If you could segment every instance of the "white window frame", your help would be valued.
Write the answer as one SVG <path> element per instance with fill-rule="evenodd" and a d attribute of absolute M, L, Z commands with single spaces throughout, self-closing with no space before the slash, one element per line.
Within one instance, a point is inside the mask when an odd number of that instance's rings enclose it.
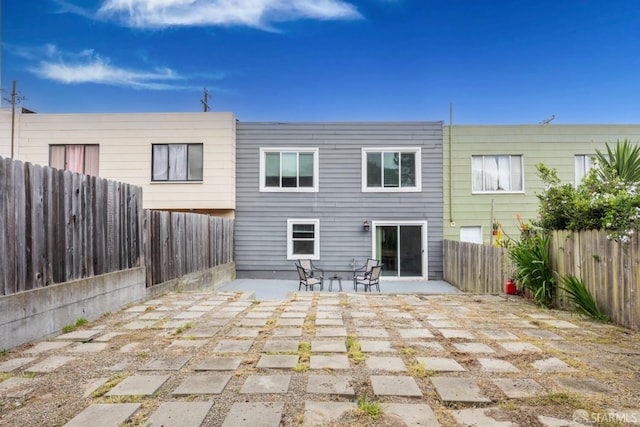
<path fill-rule="evenodd" d="M 319 192 L 319 149 L 316 147 L 260 147 L 259 172 L 259 192 Z M 313 154 L 313 185 L 310 187 L 268 187 L 265 185 L 266 169 L 266 153 L 298 153 Z"/>
<path fill-rule="evenodd" d="M 524 163 L 524 155 L 520 154 L 480 154 L 476 155 L 471 155 L 471 188 L 472 194 L 525 194 Z M 509 157 L 510 161 L 509 167 L 511 176 L 511 166 L 513 163 L 513 157 L 519 157 L 520 163 L 520 177 L 522 184 L 522 188 L 518 190 L 474 190 L 473 185 L 473 158 L 478 157 L 483 157 L 483 166 L 484 164 L 484 157 L 504 157 Z M 483 167 L 483 181 L 485 176 L 484 165 Z"/>
<path fill-rule="evenodd" d="M 316 260 L 320 259 L 320 219 L 287 219 L 287 259 L 292 260 L 307 259 Z M 297 224 L 310 224 L 314 225 L 314 253 L 311 255 L 306 254 L 302 255 L 293 254 L 293 226 Z"/>
<path fill-rule="evenodd" d="M 595 167 L 594 163 L 592 159 L 596 154 L 576 154 L 574 157 L 574 177 L 575 181 L 574 184 L 576 188 L 579 186 L 583 178 L 588 174 L 589 170 Z M 583 174 L 579 177 L 579 169 L 582 169 Z"/>
<path fill-rule="evenodd" d="M 422 170 L 421 147 L 362 147 L 361 171 L 362 183 L 361 182 L 362 192 L 422 192 Z M 370 153 L 397 153 L 413 153 L 415 158 L 415 173 L 416 185 L 411 187 L 403 187 L 402 186 L 394 187 L 368 187 L 367 164 L 367 155 Z M 384 175 L 382 181 L 384 184 Z M 401 175 L 399 178 L 401 184 Z"/>

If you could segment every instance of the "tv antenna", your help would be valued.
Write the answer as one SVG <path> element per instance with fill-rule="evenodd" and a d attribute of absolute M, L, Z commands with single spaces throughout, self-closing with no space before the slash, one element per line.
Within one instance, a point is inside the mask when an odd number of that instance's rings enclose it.
<path fill-rule="evenodd" d="M 210 108 L 208 104 L 208 98 L 209 94 L 207 89 L 205 87 L 203 93 L 203 98 L 201 101 L 201 102 L 203 105 L 203 110 L 204 112 L 208 112 Z"/>
<path fill-rule="evenodd" d="M 539 124 L 546 125 L 548 124 L 555 119 L 555 115 L 550 115 L 552 116 L 540 122 L 539 123 Z"/>

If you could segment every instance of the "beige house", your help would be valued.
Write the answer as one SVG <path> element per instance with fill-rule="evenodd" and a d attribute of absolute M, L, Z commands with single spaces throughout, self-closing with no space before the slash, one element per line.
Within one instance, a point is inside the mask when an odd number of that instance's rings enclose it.
<path fill-rule="evenodd" d="M 153 209 L 190 211 L 232 217 L 235 209 L 235 163 L 236 119 L 233 113 L 127 113 L 105 114 L 47 114 L 17 113 L 13 125 L 10 112 L 0 111 L 0 157 L 10 157 L 12 150 L 12 129 L 14 159 L 61 168 L 137 185 L 144 188 L 144 208 Z"/>
<path fill-rule="evenodd" d="M 525 125 L 445 126 L 443 146 L 444 177 L 444 239 L 490 244 L 495 240 L 492 231 L 493 223 L 499 223 L 501 231 L 514 238 L 519 238 L 517 215 L 526 221 L 536 218 L 538 202 L 536 195 L 544 189 L 534 165 L 541 163 L 558 171 L 559 178 L 565 182 L 579 183 L 583 175 L 591 166 L 591 158 L 597 150 L 606 151 L 605 144 L 627 139 L 634 143 L 640 143 L 640 125 L 549 125 Z"/>

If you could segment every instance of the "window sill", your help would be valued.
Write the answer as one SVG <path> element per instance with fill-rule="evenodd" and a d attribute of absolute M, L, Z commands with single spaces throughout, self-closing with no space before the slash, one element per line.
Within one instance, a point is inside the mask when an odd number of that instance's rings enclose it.
<path fill-rule="evenodd" d="M 310 193 L 319 192 L 318 188 L 271 188 L 263 187 L 258 191 L 260 192 L 275 193 Z"/>
<path fill-rule="evenodd" d="M 422 189 L 418 187 L 395 188 L 373 188 L 363 187 L 362 192 L 385 193 L 417 193 L 422 191 Z"/>
<path fill-rule="evenodd" d="M 476 191 L 472 191 L 472 195 L 499 195 L 503 194 L 506 195 L 521 194 L 525 194 L 525 191 L 521 190 L 519 191 L 486 191 L 482 192 Z"/>
<path fill-rule="evenodd" d="M 165 184 L 203 184 L 202 180 L 198 181 L 152 181 L 148 182 L 152 185 Z"/>

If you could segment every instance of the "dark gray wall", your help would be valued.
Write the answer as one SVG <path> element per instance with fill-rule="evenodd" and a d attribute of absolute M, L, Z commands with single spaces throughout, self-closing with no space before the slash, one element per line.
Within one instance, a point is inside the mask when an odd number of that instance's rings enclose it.
<path fill-rule="evenodd" d="M 275 123 L 237 122 L 236 167 L 236 268 L 238 278 L 296 278 L 294 262 L 286 259 L 287 219 L 320 219 L 320 260 L 313 262 L 324 269 L 349 271 L 354 257 L 360 265 L 371 255 L 371 240 L 374 232 L 363 232 L 363 221 L 406 220 L 428 221 L 428 279 L 442 279 L 443 185 L 442 122 L 366 123 Z M 384 193 L 361 192 L 361 169 L 362 147 L 421 146 L 422 164 L 422 192 Z M 259 156 L 261 147 L 319 147 L 319 192 L 312 193 L 259 192 Z"/>

